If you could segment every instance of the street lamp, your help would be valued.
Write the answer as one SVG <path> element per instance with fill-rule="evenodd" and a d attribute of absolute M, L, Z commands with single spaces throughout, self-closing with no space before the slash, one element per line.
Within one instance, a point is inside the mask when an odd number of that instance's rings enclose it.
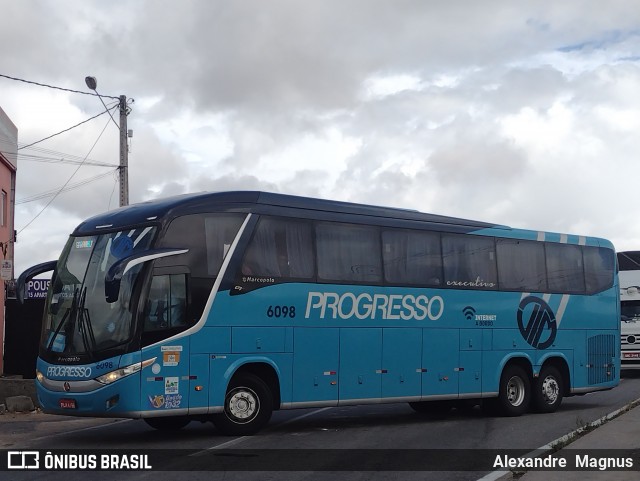
<path fill-rule="evenodd" d="M 128 175 L 128 150 L 127 139 L 128 135 L 127 126 L 127 109 L 126 96 L 122 95 L 118 97 L 109 97 L 119 100 L 119 109 L 120 115 L 119 124 L 111 117 L 118 128 L 120 133 L 120 161 L 119 166 L 120 206 L 126 206 L 129 202 Z M 103 100 L 101 95 L 97 92 L 97 81 L 95 77 L 87 76 L 85 80 L 87 87 L 95 92 L 111 116 L 111 114 Z"/>

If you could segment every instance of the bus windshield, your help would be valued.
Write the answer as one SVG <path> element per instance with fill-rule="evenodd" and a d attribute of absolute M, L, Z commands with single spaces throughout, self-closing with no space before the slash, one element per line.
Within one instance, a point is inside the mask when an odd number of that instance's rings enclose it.
<path fill-rule="evenodd" d="M 122 345 L 132 338 L 134 330 L 130 301 L 134 283 L 142 266 L 138 265 L 126 272 L 121 281 L 121 294 L 116 302 L 108 303 L 105 298 L 105 276 L 111 266 L 119 260 L 148 248 L 155 234 L 155 228 L 151 226 L 84 237 L 71 237 L 67 242 L 57 266 L 46 305 L 41 348 L 46 351 L 68 355 L 89 354 Z"/>

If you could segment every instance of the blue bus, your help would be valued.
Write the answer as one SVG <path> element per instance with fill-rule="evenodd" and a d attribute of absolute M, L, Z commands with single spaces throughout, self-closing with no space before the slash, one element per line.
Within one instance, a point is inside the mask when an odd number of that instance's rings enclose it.
<path fill-rule="evenodd" d="M 21 275 L 21 283 L 42 271 L 54 270 L 46 303 L 36 377 L 38 400 L 47 414 L 141 418 L 156 429 L 180 429 L 193 420 L 210 421 L 225 435 L 255 434 L 269 422 L 273 410 L 399 402 L 407 402 L 418 412 L 436 411 L 470 399 L 505 415 L 556 411 L 564 397 L 614 388 L 620 380 L 620 299 L 613 245 L 599 238 L 515 229 L 505 226 L 414 211 L 261 192 L 221 192 L 192 194 L 128 206 L 85 220 L 72 233 L 58 261 L 38 265 Z"/>

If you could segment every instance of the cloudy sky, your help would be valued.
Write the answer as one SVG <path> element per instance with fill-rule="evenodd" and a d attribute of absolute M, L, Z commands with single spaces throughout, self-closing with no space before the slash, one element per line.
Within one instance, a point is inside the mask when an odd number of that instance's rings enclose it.
<path fill-rule="evenodd" d="M 619 250 L 640 249 L 640 85 L 640 8 L 635 0 L 584 1 L 412 0 L 236 0 L 0 0 L 0 75 L 88 93 L 84 76 L 96 76 L 100 94 L 131 99 L 128 128 L 133 130 L 129 158 L 130 203 L 184 192 L 255 189 L 409 208 L 533 229 L 601 236 L 611 239 Z M 119 206 L 116 167 L 119 160 L 118 128 L 106 114 L 48 140 L 27 146 L 105 111 L 98 98 L 0 77 L 0 106 L 19 129 L 16 223 L 16 276 L 32 264 L 57 258 L 69 233 L 84 218 Z"/>

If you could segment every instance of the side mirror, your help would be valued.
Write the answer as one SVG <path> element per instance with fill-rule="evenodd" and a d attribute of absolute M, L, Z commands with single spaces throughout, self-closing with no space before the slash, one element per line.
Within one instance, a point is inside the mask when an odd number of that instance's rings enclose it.
<path fill-rule="evenodd" d="M 16 292 L 17 298 L 20 304 L 24 304 L 25 289 L 26 283 L 33 278 L 38 275 L 42 273 L 51 271 L 55 270 L 57 264 L 57 260 L 55 261 L 51 261 L 35 265 L 29 268 L 22 273 L 19 277 L 17 281 L 16 288 Z"/>
<path fill-rule="evenodd" d="M 163 249 L 156 249 L 144 251 L 124 258 L 116 262 L 110 267 L 105 276 L 105 294 L 106 302 L 111 303 L 116 302 L 119 296 L 120 286 L 122 278 L 125 273 L 136 265 L 150 261 L 159 258 L 187 253 L 189 249 L 183 249 L 165 248 Z"/>

